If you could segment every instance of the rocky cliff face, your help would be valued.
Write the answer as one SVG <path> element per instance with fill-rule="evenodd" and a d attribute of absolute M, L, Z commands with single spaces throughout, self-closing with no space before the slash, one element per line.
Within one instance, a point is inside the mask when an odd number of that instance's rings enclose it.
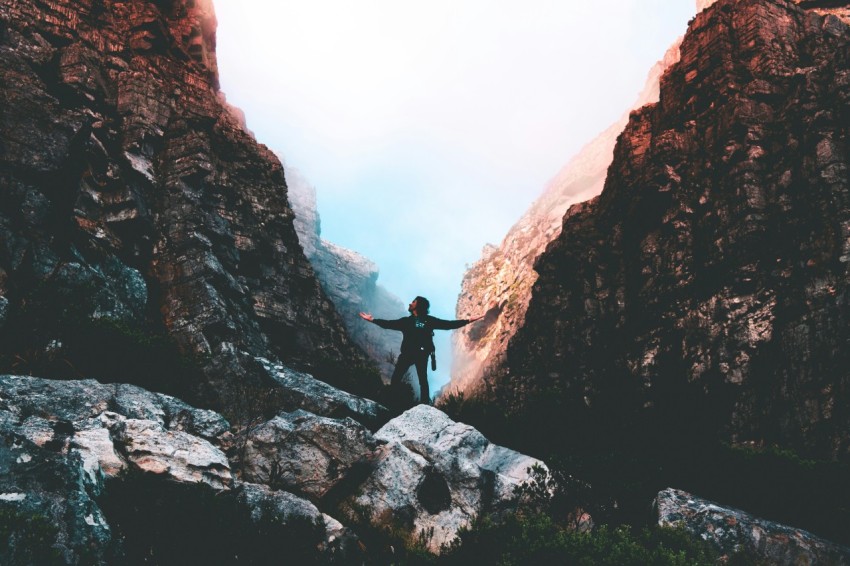
<path fill-rule="evenodd" d="M 321 223 L 316 200 L 316 190 L 297 170 L 290 167 L 286 173 L 289 197 L 295 216 L 295 228 L 306 255 L 313 266 L 324 290 L 332 300 L 355 344 L 362 348 L 380 369 L 384 379 L 388 381 L 394 368 L 393 358 L 400 353 L 401 335 L 393 332 L 386 332 L 374 325 L 366 322 L 358 316 L 360 312 L 371 312 L 376 318 L 393 319 L 406 316 L 407 312 L 403 302 L 377 283 L 379 270 L 376 264 L 361 254 L 334 244 L 321 238 Z"/>
<path fill-rule="evenodd" d="M 465 272 L 456 309 L 456 313 L 487 312 L 485 319 L 473 326 L 463 328 L 454 333 L 454 357 L 451 381 L 445 391 L 474 394 L 487 385 L 483 378 L 501 363 L 509 341 L 524 321 L 532 287 L 538 276 L 532 266 L 548 244 L 559 235 L 564 214 L 570 206 L 598 195 L 602 190 L 612 158 L 617 137 L 627 124 L 630 111 L 657 100 L 661 74 L 679 59 L 679 40 L 650 71 L 644 88 L 630 110 L 587 145 L 558 173 L 531 207 L 510 230 L 499 247 L 486 246 L 480 259 Z"/>
<path fill-rule="evenodd" d="M 707 437 L 756 446 L 776 444 L 814 457 L 850 459 L 850 378 L 847 347 L 850 245 L 850 187 L 848 183 L 848 128 L 850 112 L 850 29 L 840 18 L 784 0 L 720 0 L 694 18 L 681 46 L 681 60 L 662 77 L 660 101 L 633 113 L 618 142 L 602 195 L 568 210 L 561 233 L 535 264 L 538 274 L 524 325 L 511 342 L 490 394 L 512 410 L 525 410 L 545 399 L 559 399 L 561 419 L 579 427 L 594 423 L 610 435 L 625 434 L 633 424 L 653 420 L 662 439 L 676 433 L 692 443 Z"/>
<path fill-rule="evenodd" d="M 241 127 L 241 114 L 228 106 L 218 88 L 215 54 L 215 18 L 210 1 L 133 1 L 1 0 L 0 5 L 0 89 L 4 103 L 0 112 L 0 327 L 5 326 L 3 359 L 18 370 L 37 371 L 46 358 L 77 364 L 69 345 L 78 337 L 78 321 L 109 321 L 123 328 L 164 334 L 205 365 L 203 383 L 190 383 L 196 401 L 220 403 L 224 383 L 247 371 L 232 354 L 237 351 L 280 358 L 309 368 L 319 360 L 357 365 L 365 358 L 350 342 L 335 309 L 322 290 L 296 236 L 281 163 Z"/>

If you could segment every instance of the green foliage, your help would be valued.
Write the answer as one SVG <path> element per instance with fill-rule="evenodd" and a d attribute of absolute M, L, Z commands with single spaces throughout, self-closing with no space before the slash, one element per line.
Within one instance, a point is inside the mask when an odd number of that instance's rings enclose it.
<path fill-rule="evenodd" d="M 642 529 L 635 534 L 627 525 L 611 529 L 604 526 L 590 532 L 580 532 L 562 527 L 545 513 L 511 515 L 499 524 L 488 520 L 480 521 L 468 529 L 462 529 L 454 543 L 445 547 L 438 563 L 450 565 L 473 564 L 509 566 L 530 564 L 541 565 L 597 565 L 626 566 L 663 565 L 687 566 L 715 564 L 717 557 L 710 547 L 689 534 L 677 529 L 663 528 Z"/>
<path fill-rule="evenodd" d="M 568 474 L 561 469 L 553 468 L 547 468 L 539 464 L 535 464 L 527 470 L 531 476 L 529 480 L 514 487 L 514 494 L 521 509 L 526 509 L 536 512 L 543 512 L 560 523 L 576 529 L 581 528 L 584 515 L 588 511 L 597 512 L 599 503 L 593 500 L 593 492 L 590 485 Z"/>
<path fill-rule="evenodd" d="M 55 564 L 64 564 L 61 553 L 53 547 L 56 541 L 58 531 L 48 518 L 38 514 L 31 514 L 22 512 L 14 508 L 0 506 L 0 564 L 11 566 L 36 564 L 48 566 Z"/>

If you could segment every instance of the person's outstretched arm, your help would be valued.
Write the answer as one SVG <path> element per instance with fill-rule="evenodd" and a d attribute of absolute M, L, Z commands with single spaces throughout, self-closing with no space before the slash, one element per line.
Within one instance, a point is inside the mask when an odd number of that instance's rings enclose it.
<path fill-rule="evenodd" d="M 483 314 L 482 316 L 475 317 L 468 319 L 450 320 L 445 320 L 434 317 L 431 317 L 433 328 L 437 329 L 448 330 L 460 328 L 470 323 L 474 322 L 483 318 Z"/>
<path fill-rule="evenodd" d="M 399 330 L 403 330 L 403 326 L 405 319 L 403 318 L 395 320 L 375 319 L 370 313 L 360 312 L 359 315 L 362 319 L 373 323 L 385 329 Z"/>

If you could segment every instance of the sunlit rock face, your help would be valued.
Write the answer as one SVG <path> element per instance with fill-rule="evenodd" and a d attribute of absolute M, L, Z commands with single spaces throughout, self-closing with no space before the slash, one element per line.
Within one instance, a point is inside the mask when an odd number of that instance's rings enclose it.
<path fill-rule="evenodd" d="M 664 433 L 758 445 L 777 444 L 806 455 L 847 460 L 850 455 L 850 367 L 846 342 L 849 315 L 850 212 L 847 115 L 850 110 L 850 28 L 839 19 L 809 11 L 785 0 L 718 1 L 694 18 L 681 47 L 681 60 L 662 77 L 660 101 L 633 114 L 618 142 L 602 195 L 567 212 L 562 232 L 534 265 L 539 274 L 523 326 L 510 342 L 505 361 L 492 381 L 492 396 L 510 410 L 522 411 L 541 399 L 559 398 L 563 419 L 631 423 L 654 417 Z"/>
<path fill-rule="evenodd" d="M 469 268 L 464 276 L 456 310 L 458 318 L 468 317 L 470 313 L 486 312 L 485 320 L 453 332 L 454 358 L 451 381 L 444 390 L 449 393 L 462 392 L 472 395 L 484 385 L 483 378 L 498 366 L 510 339 L 523 323 L 532 287 L 537 278 L 533 265 L 546 246 L 560 234 L 563 216 L 570 206 L 598 195 L 602 190 L 618 136 L 628 122 L 629 112 L 658 99 L 659 81 L 665 70 L 680 58 L 678 40 L 650 71 L 644 88 L 633 105 L 621 118 L 584 147 L 550 182 L 541 196 L 511 229 L 498 247 L 487 245 L 482 253 L 482 257 Z"/>
<path fill-rule="evenodd" d="M 798 5 L 821 15 L 833 15 L 841 19 L 846 23 L 850 24 L 850 6 L 845 0 L 790 0 Z M 699 12 L 715 3 L 718 0 L 697 0 L 697 11 Z"/>
<path fill-rule="evenodd" d="M 367 353 L 372 360 L 381 370 L 384 379 L 388 381 L 394 368 L 393 358 L 400 353 L 401 334 L 393 332 L 387 332 L 359 317 L 359 312 L 369 312 L 377 318 L 394 319 L 406 316 L 407 312 L 403 302 L 377 283 L 379 272 L 378 265 L 362 255 L 321 238 L 321 223 L 316 200 L 316 189 L 295 169 L 289 166 L 286 173 L 290 201 L 295 215 L 295 227 L 300 241 L 307 257 L 313 266 L 324 290 L 328 295 L 341 315 L 346 328 L 355 343 Z"/>
<path fill-rule="evenodd" d="M 0 289 L 3 327 L 20 339 L 22 328 L 33 328 L 32 339 L 6 354 L 8 359 L 41 357 L 50 343 L 55 359 L 62 359 L 67 338 L 57 326 L 45 327 L 31 317 L 35 304 L 54 309 L 57 321 L 71 308 L 76 318 L 107 319 L 135 328 L 145 327 L 168 334 L 187 353 L 205 359 L 235 349 L 290 361 L 308 367 L 318 357 L 348 364 L 365 357 L 349 340 L 337 313 L 321 288 L 296 236 L 282 167 L 278 159 L 244 130 L 242 114 L 228 106 L 219 90 L 215 54 L 215 18 L 210 0 L 112 2 L 49 0 L 27 2 L 0 0 L 0 90 L 3 101 L 0 124 Z M 237 365 L 207 367 L 204 402 L 215 402 L 223 384 L 245 370 Z"/>

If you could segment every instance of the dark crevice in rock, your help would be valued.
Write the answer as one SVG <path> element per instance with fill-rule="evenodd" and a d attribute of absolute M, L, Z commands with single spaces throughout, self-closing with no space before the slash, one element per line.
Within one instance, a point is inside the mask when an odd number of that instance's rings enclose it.
<path fill-rule="evenodd" d="M 113 540 L 120 542 L 120 563 L 125 564 L 158 564 L 165 565 L 238 563 L 243 564 L 271 564 L 284 557 L 293 563 L 320 564 L 317 549 L 323 541 L 323 529 L 307 520 L 292 521 L 284 525 L 273 520 L 255 521 L 251 516 L 251 511 L 237 501 L 236 493 L 216 491 L 202 484 L 194 486 L 174 483 L 144 474 L 131 474 L 122 479 L 110 481 L 98 502 L 113 532 Z"/>
<path fill-rule="evenodd" d="M 424 509 L 430 514 L 435 515 L 451 508 L 452 500 L 448 485 L 445 478 L 442 474 L 430 466 L 425 471 L 421 481 L 417 487 L 417 499 Z"/>

